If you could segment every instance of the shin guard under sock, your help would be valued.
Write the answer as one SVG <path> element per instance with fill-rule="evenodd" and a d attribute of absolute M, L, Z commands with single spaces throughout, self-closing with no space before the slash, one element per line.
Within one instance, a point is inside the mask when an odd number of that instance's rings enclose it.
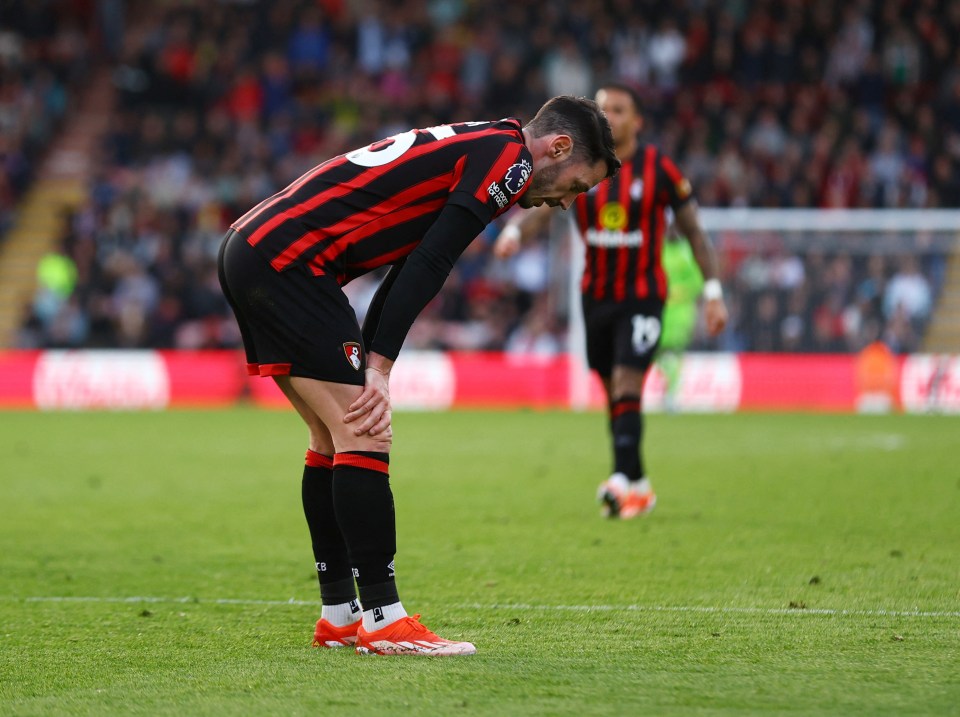
<path fill-rule="evenodd" d="M 396 550 L 396 536 L 394 503 L 389 481 L 389 454 L 379 452 L 352 451 L 334 454 L 333 498 L 337 519 L 342 529 L 364 611 L 385 606 L 399 601 L 394 579 L 394 557 Z"/>
<path fill-rule="evenodd" d="M 610 425 L 612 437 L 614 460 L 614 472 L 624 473 L 630 481 L 637 481 L 645 475 L 641 452 L 643 421 L 640 398 L 636 396 L 623 396 L 611 402 L 610 409 Z"/>
<path fill-rule="evenodd" d="M 302 503 L 310 534 L 323 604 L 335 605 L 346 603 L 357 598 L 346 543 L 335 517 L 333 494 L 333 459 L 308 449 L 302 479 Z"/>

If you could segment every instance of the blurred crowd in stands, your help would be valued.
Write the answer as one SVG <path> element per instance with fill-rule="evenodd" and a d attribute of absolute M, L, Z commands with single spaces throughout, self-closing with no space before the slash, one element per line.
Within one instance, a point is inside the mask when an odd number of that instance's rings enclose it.
<path fill-rule="evenodd" d="M 20 346 L 164 347 L 209 348 L 238 346 L 237 330 L 218 289 L 215 264 L 217 246 L 229 222 L 324 159 L 410 127 L 512 115 L 527 121 L 546 98 L 558 94 L 592 95 L 597 82 L 612 77 L 635 84 L 642 95 L 646 119 L 644 139 L 658 144 L 687 173 L 702 206 L 911 208 L 960 207 L 960 0 L 674 0 L 588 0 L 545 2 L 518 0 L 494 7 L 474 0 L 205 0 L 129 3 L 113 0 L 0 0 L 5 15 L 0 37 L 0 159 L 0 232 L 4 229 L 44 144 L 57 129 L 90 64 L 109 61 L 118 98 L 92 172 L 89 199 L 68 218 L 59 253 L 41 273 L 41 289 L 19 336 Z M 880 337 L 896 351 L 916 350 L 942 278 L 944 254 L 878 254 L 865 242 L 828 252 L 797 249 L 735 254 L 720 243 L 733 320 L 728 331 L 712 343 L 698 336 L 696 347 L 747 350 L 850 351 Z M 445 287 L 411 332 L 407 345 L 456 349 L 502 349 L 549 354 L 564 349 L 568 256 L 541 236 L 508 264 L 495 261 L 488 250 L 498 228 L 492 225 L 468 250 Z M 347 286 L 359 309 L 375 288 L 373 276 Z"/>
<path fill-rule="evenodd" d="M 798 253 L 787 251 L 776 243 L 766 246 L 761 242 L 736 262 L 737 250 L 725 251 L 733 327 L 719 340 L 723 348 L 734 351 L 855 352 L 876 341 L 883 341 L 894 353 L 909 353 L 920 349 L 922 336 L 933 309 L 934 297 L 942 285 L 946 268 L 946 253 L 936 252 L 887 254 L 867 251 L 878 237 L 868 235 L 844 238 L 843 242 L 852 250 L 848 253 L 825 253 L 817 249 Z M 909 238 L 904 238 L 903 245 L 911 245 Z"/>
<path fill-rule="evenodd" d="M 93 57 L 84 26 L 88 18 L 63 7 L 63 12 L 50 14 L 45 2 L 12 2 L 0 0 L 0 238 L 10 229 L 17 204 L 30 184 L 43 151 L 62 125 L 72 96 L 81 90 Z"/>

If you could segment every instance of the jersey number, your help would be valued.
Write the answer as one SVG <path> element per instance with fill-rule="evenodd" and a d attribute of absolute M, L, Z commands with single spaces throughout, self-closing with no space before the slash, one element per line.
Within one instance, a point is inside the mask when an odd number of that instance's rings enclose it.
<path fill-rule="evenodd" d="M 413 146 L 418 136 L 417 130 L 410 130 L 373 143 L 367 146 L 350 152 L 345 155 L 346 159 L 355 164 L 365 167 L 376 167 L 385 165 L 397 159 Z M 442 140 L 456 135 L 455 131 L 450 125 L 440 125 L 424 129 L 437 140 Z M 467 122 L 466 125 L 473 126 L 487 123 L 485 122 Z"/>
<path fill-rule="evenodd" d="M 412 147 L 416 140 L 417 133 L 413 130 L 392 136 L 346 154 L 346 158 L 353 163 L 365 167 L 373 167 L 382 166 L 395 160 Z"/>
<path fill-rule="evenodd" d="M 632 319 L 633 330 L 632 335 L 632 343 L 634 351 L 637 355 L 646 353 L 656 344 L 660 336 L 661 330 L 661 323 L 658 318 L 651 316 L 634 315 Z"/>

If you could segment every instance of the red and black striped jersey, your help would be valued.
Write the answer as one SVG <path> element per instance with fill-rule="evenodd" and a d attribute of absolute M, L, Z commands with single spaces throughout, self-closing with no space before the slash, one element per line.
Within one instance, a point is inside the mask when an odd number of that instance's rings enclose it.
<path fill-rule="evenodd" d="M 652 145 L 641 145 L 631 160 L 623 163 L 618 174 L 601 182 L 588 192 L 578 196 L 575 203 L 575 220 L 585 244 L 585 265 L 581 285 L 582 294 L 598 301 L 620 301 L 653 297 L 666 298 L 667 284 L 661 261 L 663 236 L 666 229 L 664 211 L 669 204 L 675 211 L 692 198 L 691 184 L 669 158 L 663 155 Z"/>
<path fill-rule="evenodd" d="M 381 266 L 394 263 L 414 250 L 446 204 L 462 205 L 486 224 L 514 204 L 526 189 L 532 170 L 532 157 L 524 142 L 519 121 L 511 118 L 490 122 L 471 122 L 414 129 L 333 158 L 311 170 L 283 190 L 260 203 L 231 226 L 266 256 L 275 270 L 282 271 L 296 265 L 306 265 L 315 275 L 333 274 L 341 284 Z"/>

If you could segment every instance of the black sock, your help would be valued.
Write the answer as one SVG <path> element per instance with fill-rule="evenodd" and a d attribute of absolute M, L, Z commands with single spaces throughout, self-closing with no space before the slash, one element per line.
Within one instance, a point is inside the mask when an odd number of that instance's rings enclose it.
<path fill-rule="evenodd" d="M 396 550 L 396 536 L 394 503 L 389 481 L 389 454 L 378 452 L 352 451 L 335 454 L 334 461 L 333 497 L 338 523 L 342 527 L 364 611 L 399 601 L 394 575 L 394 557 Z"/>
<path fill-rule="evenodd" d="M 345 540 L 335 517 L 333 495 L 333 460 L 329 457 L 308 449 L 302 480 L 302 503 L 310 534 L 320 587 L 322 603 L 330 605 L 346 603 L 357 598 Z"/>
<path fill-rule="evenodd" d="M 623 396 L 612 401 L 610 407 L 610 421 L 614 458 L 614 472 L 624 473 L 631 482 L 640 480 L 644 475 L 644 470 L 641 452 L 643 421 L 640 398 L 636 396 Z"/>

